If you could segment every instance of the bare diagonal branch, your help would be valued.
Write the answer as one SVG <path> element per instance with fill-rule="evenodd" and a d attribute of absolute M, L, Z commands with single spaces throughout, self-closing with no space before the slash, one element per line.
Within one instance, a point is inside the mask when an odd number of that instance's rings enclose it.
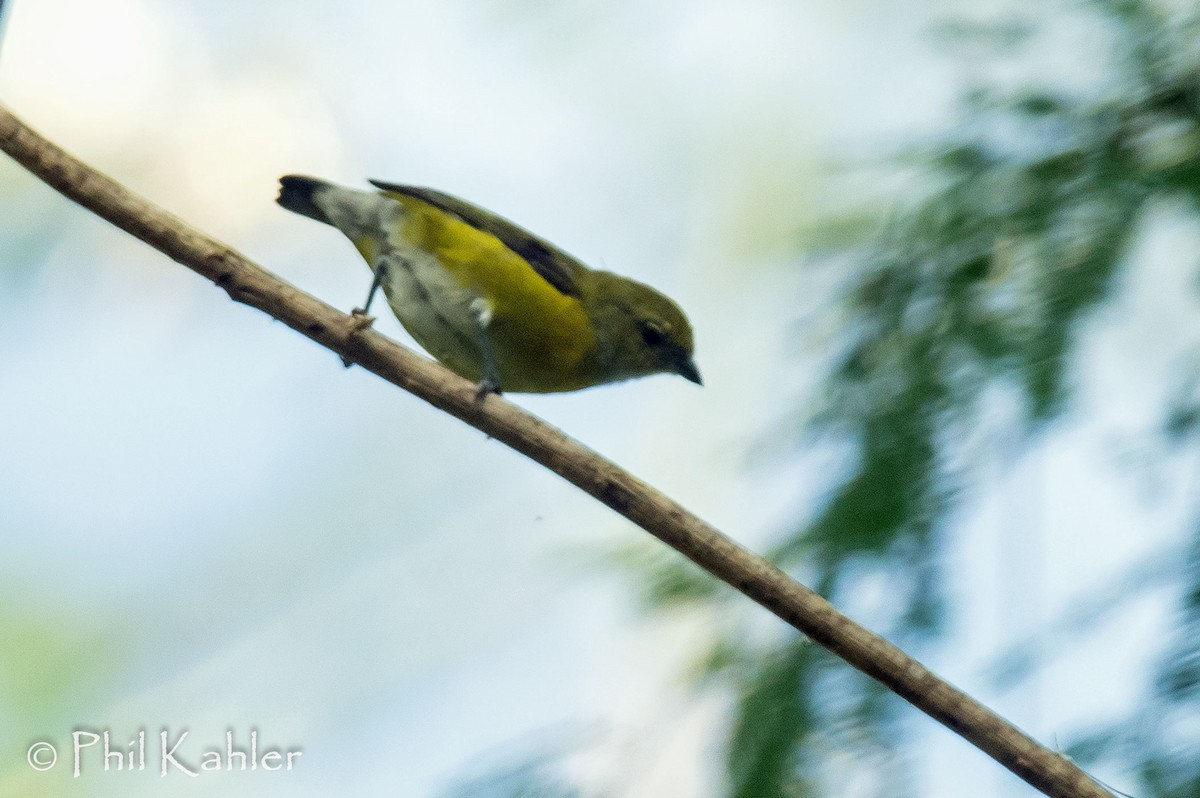
<path fill-rule="evenodd" d="M 610 507 L 864 673 L 872 677 L 979 748 L 1043 793 L 1063 798 L 1111 796 L 1066 758 L 1044 747 L 962 691 L 946 682 L 895 646 L 841 614 L 823 598 L 724 535 L 657 490 L 542 421 L 497 396 L 477 402 L 474 385 L 370 329 L 360 331 L 349 316 L 280 279 L 226 245 L 207 236 L 61 150 L 0 105 L 0 148 L 33 174 L 74 201 L 220 286 L 237 302 L 257 308 L 314 341 L 522 453 Z"/>

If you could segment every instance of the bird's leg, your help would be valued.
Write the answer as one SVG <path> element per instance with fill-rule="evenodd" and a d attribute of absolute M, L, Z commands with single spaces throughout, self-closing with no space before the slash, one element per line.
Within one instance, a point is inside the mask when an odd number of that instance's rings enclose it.
<path fill-rule="evenodd" d="M 374 319 L 369 314 L 369 310 L 375 295 L 380 288 L 387 272 L 387 262 L 381 260 L 376 264 L 373 279 L 365 302 L 362 308 L 352 308 L 351 315 L 355 317 L 360 329 L 370 326 Z"/>
<path fill-rule="evenodd" d="M 499 375 L 491 340 L 488 334 L 488 328 L 492 319 L 492 309 L 489 302 L 482 298 L 478 298 L 471 302 L 469 308 L 476 328 L 484 369 L 484 377 L 477 387 L 477 400 L 481 401 L 490 393 L 501 394 L 501 388 Z"/>
<path fill-rule="evenodd" d="M 386 262 L 381 260 L 376 264 L 372 281 L 364 306 L 360 308 L 356 307 L 351 310 L 352 322 L 354 332 L 359 332 L 368 328 L 372 325 L 375 318 L 369 315 L 369 308 L 387 273 L 387 267 Z M 348 358 L 342 358 L 343 365 L 347 368 L 354 364 Z"/>

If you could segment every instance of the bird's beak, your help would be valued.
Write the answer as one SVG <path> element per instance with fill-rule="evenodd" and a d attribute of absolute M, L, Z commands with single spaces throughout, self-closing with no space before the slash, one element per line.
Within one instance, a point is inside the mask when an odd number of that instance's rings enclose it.
<path fill-rule="evenodd" d="M 703 382 L 700 374 L 692 358 L 687 355 L 679 364 L 677 370 L 678 374 L 691 382 L 702 386 Z"/>

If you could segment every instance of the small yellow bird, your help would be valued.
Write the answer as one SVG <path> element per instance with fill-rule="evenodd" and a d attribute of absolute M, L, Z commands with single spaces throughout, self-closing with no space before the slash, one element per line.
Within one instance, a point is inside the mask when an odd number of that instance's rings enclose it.
<path fill-rule="evenodd" d="M 651 287 L 612 273 L 591 269 L 573 257 L 508 220 L 468 202 L 434 190 L 372 181 L 379 191 L 354 190 L 309 177 L 293 175 L 282 177 L 278 203 L 284 208 L 334 226 L 351 240 L 375 275 L 365 305 L 355 313 L 365 315 L 377 290 L 381 288 L 398 319 L 420 345 L 455 373 L 479 383 L 479 397 L 494 392 L 540 393 L 570 391 L 657 373 L 674 373 L 700 385 L 702 380 L 693 360 L 693 332 L 685 315 L 673 301 Z"/>

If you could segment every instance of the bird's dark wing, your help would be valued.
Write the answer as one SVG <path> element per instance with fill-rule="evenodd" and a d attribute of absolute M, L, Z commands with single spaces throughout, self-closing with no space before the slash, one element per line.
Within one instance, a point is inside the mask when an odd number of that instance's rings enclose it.
<path fill-rule="evenodd" d="M 373 185 L 383 191 L 416 198 L 455 216 L 471 226 L 495 236 L 507 247 L 531 264 L 536 272 L 562 294 L 570 296 L 579 296 L 578 275 L 587 267 L 570 255 L 550 243 L 506 219 L 469 202 L 435 190 L 370 180 Z"/>

